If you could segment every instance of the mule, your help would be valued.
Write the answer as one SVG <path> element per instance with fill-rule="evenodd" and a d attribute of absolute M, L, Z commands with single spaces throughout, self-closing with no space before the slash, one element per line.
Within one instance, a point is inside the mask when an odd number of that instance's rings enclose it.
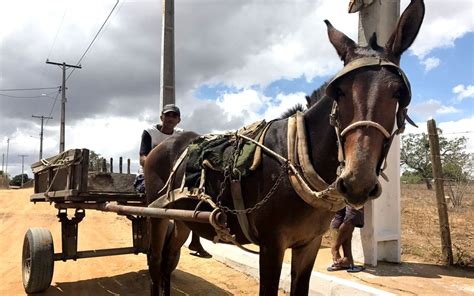
<path fill-rule="evenodd" d="M 267 131 L 263 141 L 265 148 L 260 165 L 247 176 L 240 179 L 243 202 L 247 209 L 248 231 L 247 236 L 233 212 L 234 206 L 225 172 L 207 171 L 205 186 L 206 194 L 214 198 L 219 197 L 218 207 L 227 211 L 227 226 L 238 244 L 244 245 L 250 242 L 249 235 L 255 239 L 259 246 L 260 295 L 277 295 L 283 258 L 286 249 L 291 248 L 291 295 L 308 295 L 311 272 L 324 234 L 327 230 L 334 213 L 338 208 L 324 207 L 313 201 L 325 200 L 326 196 L 334 194 L 344 203 L 360 208 L 369 200 L 377 198 L 382 191 L 378 178 L 382 173 L 387 153 L 394 135 L 402 131 L 407 116 L 406 112 L 411 94 L 409 83 L 399 66 L 402 53 L 407 50 L 416 38 L 424 16 L 424 4 L 422 0 L 412 0 L 400 18 L 392 35 L 384 47 L 378 46 L 375 33 L 366 47 L 361 47 L 326 21 L 329 40 L 344 64 L 343 70 L 328 83 L 321 98 L 299 117 L 304 122 L 302 133 L 306 135 L 307 143 L 302 149 L 308 153 L 302 157 L 308 159 L 322 183 L 328 184 L 327 188 L 319 189 L 304 181 L 305 177 L 298 177 L 299 166 L 291 166 L 290 161 L 282 161 L 275 153 L 286 159 L 292 144 L 288 145 L 289 122 L 292 117 L 273 121 Z M 149 256 L 152 295 L 170 295 L 170 275 L 175 267 L 180 250 L 191 230 L 210 241 L 216 237 L 216 231 L 210 224 L 176 221 L 170 235 L 166 235 L 169 223 L 167 219 L 151 219 L 149 233 L 151 237 Z M 191 141 L 197 137 L 196 133 L 189 132 L 171 138 L 159 145 L 149 154 L 144 168 L 147 187 L 147 202 L 152 203 L 172 172 L 176 176 L 171 188 L 179 188 L 186 166 L 187 158 L 174 170 L 174 164 Z M 199 201 L 191 199 L 180 199 L 173 204 L 174 208 L 194 210 Z M 199 210 L 212 210 L 210 203 L 201 203 Z M 300 187 L 291 182 L 293 177 L 299 180 Z"/>

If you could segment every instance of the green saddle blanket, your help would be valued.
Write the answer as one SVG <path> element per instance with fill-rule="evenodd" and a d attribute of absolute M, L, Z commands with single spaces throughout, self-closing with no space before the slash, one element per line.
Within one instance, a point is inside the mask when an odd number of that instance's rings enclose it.
<path fill-rule="evenodd" d="M 248 175 L 253 162 L 255 152 L 257 145 L 236 135 L 241 134 L 258 141 L 268 124 L 263 120 L 247 126 L 235 132 L 218 135 L 207 135 L 201 136 L 194 140 L 188 147 L 186 169 L 185 186 L 189 188 L 196 188 L 199 186 L 202 169 L 206 169 L 210 168 L 217 171 L 223 171 L 230 169 L 233 177 L 244 177 Z M 234 152 L 235 148 L 240 151 Z"/>

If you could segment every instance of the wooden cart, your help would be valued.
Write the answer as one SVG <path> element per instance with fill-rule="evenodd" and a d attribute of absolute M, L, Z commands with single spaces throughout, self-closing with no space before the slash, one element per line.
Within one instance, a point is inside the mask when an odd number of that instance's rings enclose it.
<path fill-rule="evenodd" d="M 45 228 L 30 228 L 25 235 L 22 256 L 22 273 L 24 289 L 28 293 L 34 293 L 46 290 L 51 284 L 54 267 L 54 261 L 117 255 L 146 253 L 148 248 L 147 230 L 146 221 L 147 217 L 163 218 L 206 223 L 210 223 L 211 219 L 216 219 L 214 214 L 210 212 L 200 212 L 146 207 L 145 195 L 134 191 L 133 185 L 135 174 L 126 174 L 106 172 L 89 171 L 89 149 L 72 149 L 55 156 L 33 164 L 32 169 L 34 176 L 34 194 L 30 197 L 30 202 L 48 202 L 55 205 L 58 210 L 57 216 L 61 225 L 62 249 L 61 253 L 54 253 L 54 246 L 51 232 Z M 78 226 L 85 216 L 85 209 L 114 212 L 120 215 L 124 215 L 132 221 L 132 228 L 133 246 L 129 247 L 94 250 L 78 251 Z M 74 209 L 73 217 L 68 217 L 68 209 Z M 225 225 L 225 221 L 221 219 L 218 223 Z M 168 235 L 171 235 L 172 225 L 168 230 Z"/>

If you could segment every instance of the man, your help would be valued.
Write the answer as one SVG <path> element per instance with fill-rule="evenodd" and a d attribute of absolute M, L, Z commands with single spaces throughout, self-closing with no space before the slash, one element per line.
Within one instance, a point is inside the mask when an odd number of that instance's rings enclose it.
<path fill-rule="evenodd" d="M 347 272 L 361 272 L 365 267 L 354 265 L 351 247 L 352 234 L 355 227 L 362 228 L 364 225 L 364 216 L 363 207 L 359 210 L 347 205 L 346 207 L 337 212 L 331 222 L 331 230 L 332 238 L 331 251 L 333 259 L 333 264 L 327 268 L 328 271 L 347 270 Z M 342 245 L 342 248 L 344 257 L 341 257 L 339 250 Z"/>
<path fill-rule="evenodd" d="M 142 168 L 143 167 L 147 157 L 151 150 L 159 144 L 168 138 L 183 132 L 183 130 L 176 127 L 181 120 L 180 115 L 180 110 L 175 104 L 168 104 L 164 106 L 160 117 L 161 123 L 153 126 L 143 131 L 141 139 L 140 151 L 139 152 L 140 157 L 139 161 Z M 199 236 L 192 232 L 192 240 L 189 246 L 190 250 L 194 251 L 193 255 L 204 258 L 210 258 L 212 257 L 202 246 L 199 239 Z M 137 191 L 144 193 L 145 191 L 145 186 L 143 174 L 141 172 L 136 180 L 134 185 Z"/>

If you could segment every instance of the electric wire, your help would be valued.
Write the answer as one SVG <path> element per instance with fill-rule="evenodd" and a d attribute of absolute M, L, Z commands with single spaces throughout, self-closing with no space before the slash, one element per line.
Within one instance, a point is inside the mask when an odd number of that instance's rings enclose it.
<path fill-rule="evenodd" d="M 55 89 L 59 89 L 59 86 L 55 86 L 57 87 L 47 87 L 29 88 L 18 88 L 4 89 L 0 89 L 0 91 L 25 91 L 40 90 Z"/>
<path fill-rule="evenodd" d="M 92 46 L 98 36 L 110 17 L 117 6 L 119 2 L 119 0 L 117 0 L 115 4 L 107 17 L 102 25 L 85 51 L 79 60 L 76 64 L 76 66 L 79 66 L 81 62 L 89 50 Z M 76 68 L 73 68 L 72 70 L 67 77 L 66 80 L 66 82 L 69 78 L 74 72 Z"/>

